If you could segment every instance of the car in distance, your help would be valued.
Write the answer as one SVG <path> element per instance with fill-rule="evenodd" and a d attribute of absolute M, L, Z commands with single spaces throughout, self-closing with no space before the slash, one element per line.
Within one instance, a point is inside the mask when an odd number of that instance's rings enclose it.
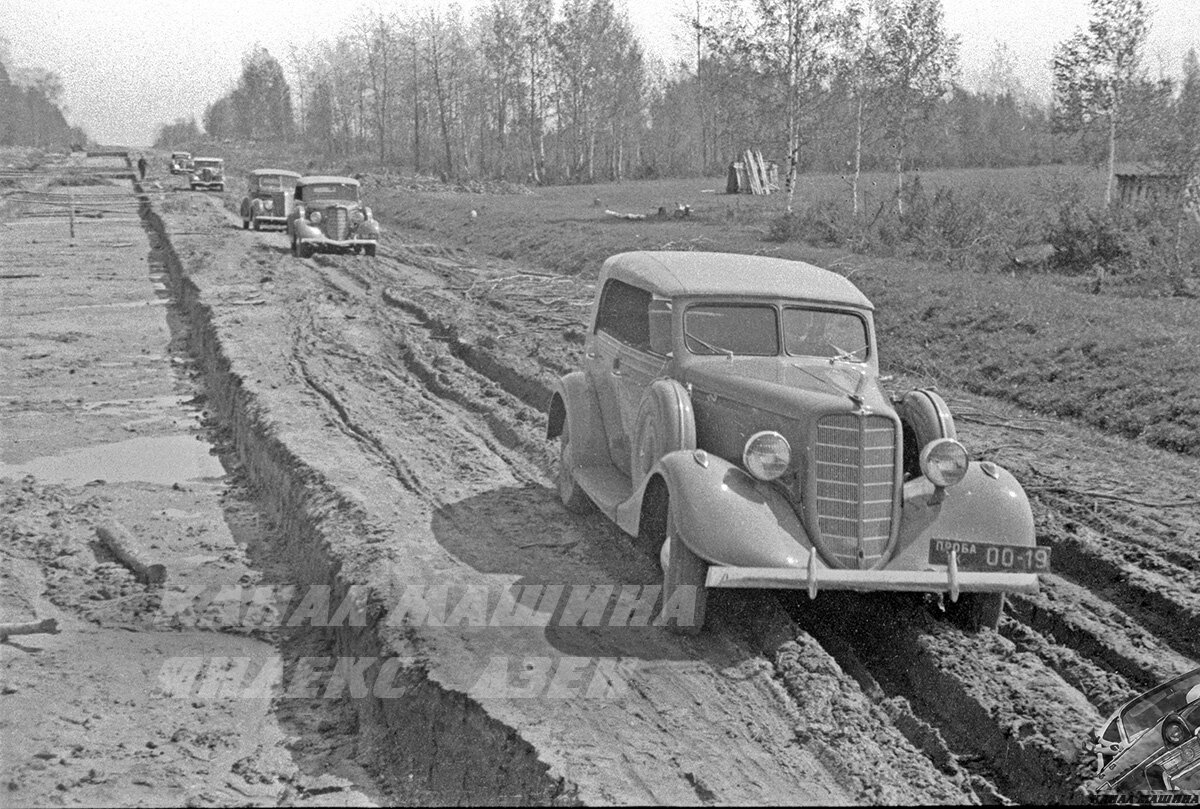
<path fill-rule="evenodd" d="M 293 254 L 306 259 L 315 252 L 363 252 L 370 257 L 375 255 L 381 229 L 370 208 L 363 204 L 359 180 L 341 176 L 305 176 L 298 179 L 295 191 L 295 202 L 287 220 L 287 230 Z"/>
<path fill-rule="evenodd" d="M 1092 734 L 1092 750 L 1097 754 L 1097 773 L 1102 777 L 1107 769 L 1111 777 L 1114 772 L 1124 772 L 1127 776 L 1131 760 L 1138 759 L 1138 753 L 1126 758 L 1125 753 L 1147 734 L 1152 738 L 1141 748 L 1148 748 L 1156 743 L 1155 729 L 1169 715 L 1186 713 L 1200 717 L 1196 712 L 1200 707 L 1200 667 L 1144 692 L 1122 704 Z M 1121 758 L 1126 763 L 1114 771 L 1109 767 Z"/>
<path fill-rule="evenodd" d="M 224 162 L 222 158 L 206 157 L 196 157 L 193 162 L 190 184 L 191 191 L 196 189 L 224 191 Z"/>
<path fill-rule="evenodd" d="M 702 628 L 708 588 L 797 588 L 815 598 L 821 589 L 942 593 L 947 614 L 969 629 L 998 626 L 1005 593 L 1036 593 L 1038 573 L 1049 569 L 1050 549 L 1036 545 L 1032 513 L 1026 495 L 1011 474 L 992 462 L 970 462 L 945 402 L 935 391 L 922 389 L 889 396 L 881 387 L 872 303 L 846 278 L 811 265 L 771 258 L 696 252 L 631 252 L 610 257 L 600 271 L 582 368 L 560 378 L 553 389 L 546 437 L 560 439 L 557 488 L 566 508 L 578 512 L 596 506 L 623 530 L 657 551 L 664 572 L 660 623 L 689 635 Z"/>
<path fill-rule="evenodd" d="M 298 173 L 285 170 L 267 168 L 254 170 L 249 173 L 247 194 L 242 200 L 240 212 L 244 229 L 260 230 L 263 225 L 286 226 L 293 202 L 296 184 L 300 177 Z"/>
<path fill-rule="evenodd" d="M 189 152 L 183 151 L 176 151 L 171 153 L 170 162 L 170 171 L 171 175 L 187 174 L 191 172 L 193 165 L 192 156 Z"/>

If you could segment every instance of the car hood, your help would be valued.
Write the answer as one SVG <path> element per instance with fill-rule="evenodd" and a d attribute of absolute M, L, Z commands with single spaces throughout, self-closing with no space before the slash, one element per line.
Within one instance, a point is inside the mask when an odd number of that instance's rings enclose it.
<path fill-rule="evenodd" d="M 690 364 L 683 375 L 685 381 L 702 391 L 785 416 L 793 415 L 800 409 L 816 408 L 831 411 L 857 409 L 860 405 L 873 412 L 891 413 L 893 409 L 888 398 L 880 388 L 873 368 L 867 365 L 796 358 L 738 358 L 712 358 Z"/>

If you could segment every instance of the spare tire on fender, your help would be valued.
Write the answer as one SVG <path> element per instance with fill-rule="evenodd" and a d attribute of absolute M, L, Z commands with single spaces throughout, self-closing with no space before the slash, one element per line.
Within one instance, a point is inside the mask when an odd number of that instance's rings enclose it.
<path fill-rule="evenodd" d="M 650 384 L 643 394 L 638 411 L 631 449 L 630 473 L 633 484 L 636 488 L 658 461 L 666 454 L 680 450 L 694 450 L 696 446 L 695 418 L 690 397 L 684 386 L 674 379 L 659 379 Z"/>

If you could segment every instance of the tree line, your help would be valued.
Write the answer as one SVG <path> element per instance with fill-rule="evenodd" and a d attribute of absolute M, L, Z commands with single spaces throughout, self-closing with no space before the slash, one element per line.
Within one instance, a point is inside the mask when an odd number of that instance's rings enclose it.
<path fill-rule="evenodd" d="M 958 42 L 945 31 L 941 0 L 697 0 L 690 22 L 696 57 L 670 67 L 648 58 L 627 17 L 609 0 L 489 0 L 466 14 L 457 6 L 386 13 L 366 10 L 328 39 L 290 49 L 283 64 L 260 47 L 246 56 L 237 85 L 206 108 L 202 126 L 214 138 L 298 140 L 331 157 L 371 153 L 381 162 L 450 178 L 489 178 L 554 183 L 719 173 L 744 148 L 757 148 L 780 164 L 789 190 L 800 171 L 838 171 L 854 179 L 865 170 L 893 171 L 900 205 L 905 171 L 915 168 L 1037 165 L 1054 162 L 1153 159 L 1190 138 L 1179 116 L 1195 91 L 1192 66 L 1182 82 L 1148 76 L 1139 62 L 1150 20 L 1141 0 L 1091 0 L 1092 23 L 1058 48 L 1054 66 L 1055 98 L 1048 107 L 1030 101 L 1004 44 L 998 44 L 978 90 L 961 86 Z M 160 145 L 197 130 L 194 121 L 178 121 L 161 129 Z M 1167 128 L 1154 131 L 1135 125 L 1152 117 Z"/>
<path fill-rule="evenodd" d="M 89 140 L 82 129 L 68 125 L 60 106 L 62 89 L 61 79 L 55 73 L 39 68 L 15 68 L 0 40 L 0 146 L 34 147 L 43 149 L 66 150 L 73 145 L 83 146 Z"/>

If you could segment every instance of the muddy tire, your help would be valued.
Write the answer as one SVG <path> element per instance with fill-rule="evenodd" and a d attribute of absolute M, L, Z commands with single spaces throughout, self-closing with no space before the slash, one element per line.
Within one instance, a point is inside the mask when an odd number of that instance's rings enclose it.
<path fill-rule="evenodd" d="M 560 449 L 556 480 L 557 488 L 560 499 L 568 511 L 577 514 L 586 514 L 594 507 L 591 500 L 575 480 L 571 471 L 573 464 L 569 441 L 569 431 L 568 426 L 565 422 L 560 440 Z"/>
<path fill-rule="evenodd" d="M 249 220 L 243 218 L 242 223 L 243 230 L 248 230 L 249 228 Z"/>
<path fill-rule="evenodd" d="M 364 252 L 367 257 L 376 257 L 376 245 L 374 244 L 364 245 Z"/>
<path fill-rule="evenodd" d="M 294 257 L 299 257 L 298 240 L 294 235 L 291 240 L 291 252 Z"/>
<path fill-rule="evenodd" d="M 310 258 L 314 253 L 314 248 L 310 245 L 304 243 L 297 240 L 297 244 L 298 256 L 303 259 Z"/>
<path fill-rule="evenodd" d="M 252 226 L 254 231 L 261 231 L 261 223 L 255 217 L 252 221 Z"/>
<path fill-rule="evenodd" d="M 947 596 L 944 603 L 946 615 L 956 625 L 968 632 L 977 632 L 983 630 L 997 631 L 1003 610 L 1004 600 L 1004 593 L 965 593 L 960 595 L 957 602 L 951 602 Z"/>
<path fill-rule="evenodd" d="M 669 630 L 677 634 L 690 636 L 699 634 L 703 628 L 706 613 L 707 593 L 706 581 L 708 564 L 690 550 L 680 538 L 668 502 L 666 517 L 666 534 L 661 561 L 663 572 L 662 602 L 664 611 L 675 601 L 685 606 L 692 602 L 687 597 L 680 594 L 680 588 L 689 587 L 694 588 L 694 608 L 689 615 L 672 615 L 665 618 L 665 624 Z"/>

